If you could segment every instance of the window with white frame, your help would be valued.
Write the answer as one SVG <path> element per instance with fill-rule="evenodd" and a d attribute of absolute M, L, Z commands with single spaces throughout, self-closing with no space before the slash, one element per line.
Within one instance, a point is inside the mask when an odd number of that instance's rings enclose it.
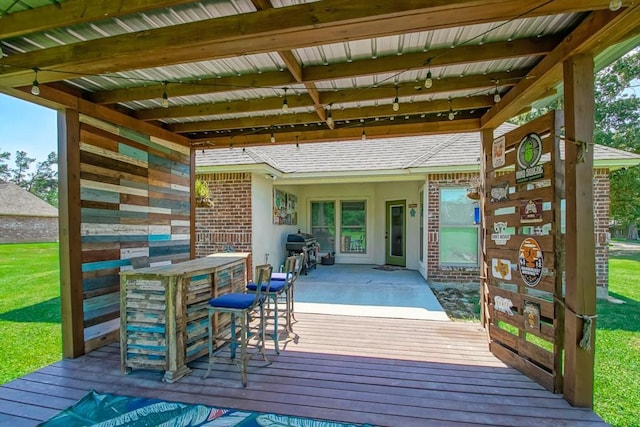
<path fill-rule="evenodd" d="M 311 201 L 311 232 L 317 239 L 322 253 L 338 251 L 343 254 L 365 254 L 366 250 L 367 230 L 366 231 L 367 203 L 363 200 L 325 200 L 325 201 Z"/>
<path fill-rule="evenodd" d="M 317 240 L 320 246 L 320 250 L 323 252 L 335 252 L 336 217 L 335 212 L 335 201 L 319 201 L 311 203 L 311 233 Z"/>
<path fill-rule="evenodd" d="M 477 202 L 466 197 L 467 192 L 466 188 L 440 188 L 440 264 L 446 266 L 456 266 L 479 267 L 479 225 L 474 223 L 474 208 Z"/>
<path fill-rule="evenodd" d="M 343 253 L 357 253 L 361 254 L 366 252 L 365 248 L 366 236 L 366 205 L 365 201 L 341 201 L 341 225 L 340 229 L 341 235 L 341 246 L 340 251 Z"/>

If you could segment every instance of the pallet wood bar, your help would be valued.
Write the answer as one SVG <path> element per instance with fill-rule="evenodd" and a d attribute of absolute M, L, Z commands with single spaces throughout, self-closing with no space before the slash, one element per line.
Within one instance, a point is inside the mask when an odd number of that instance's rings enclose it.
<path fill-rule="evenodd" d="M 134 369 L 152 369 L 165 371 L 163 381 L 173 382 L 192 371 L 185 365 L 207 353 L 207 300 L 231 292 L 242 292 L 247 282 L 247 253 L 213 254 L 211 256 L 179 263 L 120 272 L 120 325 L 121 369 L 125 374 Z"/>

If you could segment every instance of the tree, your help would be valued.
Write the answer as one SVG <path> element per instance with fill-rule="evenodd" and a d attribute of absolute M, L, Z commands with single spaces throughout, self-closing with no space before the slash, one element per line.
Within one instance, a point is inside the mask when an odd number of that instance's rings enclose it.
<path fill-rule="evenodd" d="M 640 86 L 640 49 L 636 49 L 595 74 L 595 122 L 594 141 L 598 144 L 640 154 L 640 100 L 634 90 Z M 629 229 L 628 238 L 638 239 L 636 224 L 640 221 L 640 171 L 637 166 L 612 173 L 610 190 L 611 216 L 621 225 Z M 534 109 L 527 113 L 515 118 L 510 122 L 520 125 L 539 117 L 554 109 L 563 108 L 563 99 L 559 97 L 544 107 Z"/>
<path fill-rule="evenodd" d="M 640 154 L 640 99 L 635 93 L 635 88 L 640 86 L 640 48 L 624 56 L 597 74 L 596 79 L 595 94 L 596 98 L 595 119 L 596 126 L 594 138 L 596 143 Z M 627 239 L 638 239 L 637 223 L 640 219 L 640 169 L 636 167 L 614 172 L 611 176 L 610 198 L 611 202 L 611 216 L 628 230 Z"/>
<path fill-rule="evenodd" d="M 55 152 L 51 152 L 45 161 L 37 163 L 36 171 L 32 174 L 30 174 L 29 191 L 36 195 L 50 204 L 57 207 L 58 205 L 58 175 L 54 168 L 57 164 L 58 160 Z"/>
<path fill-rule="evenodd" d="M 29 169 L 32 163 L 35 162 L 35 158 L 28 157 L 26 152 L 22 151 L 17 151 L 15 159 L 15 168 L 11 169 L 11 181 L 17 185 L 29 191 L 30 184 L 28 174 Z"/>
<path fill-rule="evenodd" d="M 23 151 L 17 151 L 15 158 L 15 167 L 10 169 L 8 163 L 11 157 L 10 153 L 0 151 L 0 182 L 12 182 L 37 196 L 52 205 L 58 207 L 58 191 L 57 156 L 55 152 L 49 153 L 46 160 L 36 163 L 36 168 L 34 172 L 30 171 L 31 165 L 35 162 L 34 158 L 28 157 L 27 153 Z"/>
<path fill-rule="evenodd" d="M 7 163 L 9 161 L 10 157 L 10 153 L 8 152 L 4 152 L 0 151 L 0 182 L 6 182 L 9 180 L 10 174 L 9 167 Z"/>

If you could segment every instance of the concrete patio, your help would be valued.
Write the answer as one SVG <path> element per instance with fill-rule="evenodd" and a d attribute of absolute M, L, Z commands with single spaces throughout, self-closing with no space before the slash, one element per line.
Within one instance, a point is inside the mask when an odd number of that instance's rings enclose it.
<path fill-rule="evenodd" d="M 375 265 L 340 264 L 327 266 L 321 265 L 309 271 L 307 275 L 303 275 L 296 281 L 295 294 L 295 308 L 297 312 L 340 315 L 427 320 L 449 321 L 445 311 L 440 304 L 424 279 L 417 271 L 398 268 L 387 270 L 377 269 Z"/>

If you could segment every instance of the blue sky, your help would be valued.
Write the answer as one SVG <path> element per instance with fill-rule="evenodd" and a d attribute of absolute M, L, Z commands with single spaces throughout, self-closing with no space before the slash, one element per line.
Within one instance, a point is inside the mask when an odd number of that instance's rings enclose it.
<path fill-rule="evenodd" d="M 29 157 L 35 157 L 37 161 L 43 161 L 51 151 L 57 152 L 57 111 L 43 107 L 2 94 L 0 94 L 0 151 L 11 153 L 10 167 L 14 167 L 15 151 L 26 151 Z"/>

